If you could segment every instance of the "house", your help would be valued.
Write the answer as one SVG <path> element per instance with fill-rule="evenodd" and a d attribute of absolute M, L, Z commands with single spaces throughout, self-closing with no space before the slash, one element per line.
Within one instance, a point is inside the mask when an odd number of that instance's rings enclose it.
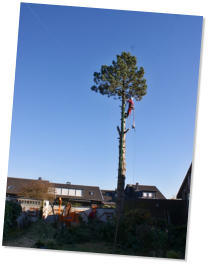
<path fill-rule="evenodd" d="M 50 188 L 50 193 L 54 194 L 54 198 L 58 203 L 58 199 L 62 197 L 62 202 L 66 202 L 71 201 L 72 204 L 76 206 L 90 206 L 96 204 L 99 208 L 102 204 L 110 207 L 114 207 L 115 205 L 117 193 L 116 190 L 100 190 L 99 186 L 94 186 L 76 185 L 69 182 L 65 183 L 54 183 L 47 180 L 43 180 L 40 178 L 36 179 L 32 179 L 18 178 L 8 177 L 7 184 L 7 193 L 6 191 L 7 198 L 10 197 L 19 199 L 24 197 L 21 195 L 24 187 L 32 187 L 36 184 L 42 185 L 48 187 L 48 192 Z M 151 186 L 139 185 L 137 182 L 136 185 L 127 185 L 125 189 L 125 195 L 127 199 L 165 199 L 162 193 L 155 186 Z M 27 205 L 29 203 L 33 205 L 31 200 L 25 200 L 21 202 L 27 210 Z M 33 196 L 33 200 L 37 198 Z"/>
<path fill-rule="evenodd" d="M 165 197 L 159 190 L 156 186 L 143 185 L 139 185 L 139 183 L 134 184 L 136 185 L 130 184 L 128 184 L 125 189 L 125 195 L 126 199 L 166 199 Z"/>
<path fill-rule="evenodd" d="M 101 190 L 101 191 L 103 198 L 103 204 L 108 206 L 113 207 L 117 204 L 115 203 L 116 199 L 116 190 Z"/>
<path fill-rule="evenodd" d="M 177 194 L 177 199 L 187 200 L 188 202 L 190 195 L 190 190 L 191 178 L 192 166 L 192 162 L 187 172 L 181 185 Z"/>
<path fill-rule="evenodd" d="M 139 184 L 139 183 L 134 184 L 136 185 L 129 185 L 131 184 L 126 185 L 125 192 L 125 199 L 166 199 L 156 186 L 140 185 Z M 115 206 L 116 199 L 117 195 L 117 191 L 115 190 L 101 190 L 103 196 L 104 202 L 103 200 L 104 205 L 111 205 Z"/>
<path fill-rule="evenodd" d="M 60 183 L 51 183 L 55 190 L 55 197 L 57 198 L 61 197 L 63 201 L 67 200 L 68 202 L 69 200 L 73 203 L 79 203 L 83 205 L 84 206 L 95 204 L 97 205 L 101 205 L 103 201 L 103 197 L 99 187 L 97 186 L 74 185 L 68 182 L 69 183 L 64 184 Z"/>
<path fill-rule="evenodd" d="M 55 200 L 61 197 L 64 203 L 66 201 L 70 201 L 73 203 L 78 203 L 85 206 L 90 206 L 93 204 L 101 205 L 103 201 L 103 197 L 99 188 L 100 187 L 94 186 L 74 185 L 68 182 L 69 183 L 64 184 L 60 183 L 56 183 L 50 182 L 46 180 L 42 180 L 41 178 L 37 179 L 32 179 L 18 178 L 8 177 L 7 182 L 7 187 L 6 194 L 7 198 L 21 198 L 21 192 L 23 191 L 24 187 L 29 187 L 33 185 L 34 184 L 43 184 L 47 186 L 52 189 L 50 193 L 54 193 L 54 196 Z M 24 201 L 24 204 L 29 204 L 30 201 Z"/>
<path fill-rule="evenodd" d="M 25 187 L 32 187 L 34 183 L 39 184 L 43 184 L 47 186 L 51 185 L 50 184 L 50 182 L 46 180 L 41 180 L 43 179 L 39 177 L 38 179 L 30 179 L 20 178 L 8 177 L 7 179 L 7 183 L 6 196 L 9 197 L 15 198 L 20 196 L 22 192 Z"/>

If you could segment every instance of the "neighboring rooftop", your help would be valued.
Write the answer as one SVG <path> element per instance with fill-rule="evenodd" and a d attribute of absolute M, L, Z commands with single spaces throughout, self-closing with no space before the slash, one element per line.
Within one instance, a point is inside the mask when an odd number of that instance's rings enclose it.
<path fill-rule="evenodd" d="M 153 195 L 152 198 L 161 199 L 166 199 L 165 197 L 159 190 L 156 186 L 144 185 L 139 185 L 139 183 L 134 184 L 136 185 L 131 184 L 126 186 L 126 190 L 127 194 L 132 193 L 133 190 L 136 194 L 138 192 L 142 194 L 141 197 L 145 197 L 143 195 L 143 193 L 152 193 L 152 195 L 155 194 L 155 198 Z"/>
<path fill-rule="evenodd" d="M 188 193 L 190 193 L 190 188 L 191 178 L 192 166 L 192 162 L 187 172 L 181 185 L 177 194 L 177 199 L 179 199 L 183 198 L 183 192 Z"/>
<path fill-rule="evenodd" d="M 62 196 L 64 198 L 69 198 L 73 200 L 84 201 L 97 201 L 102 202 L 103 198 L 99 187 L 95 186 L 90 186 L 78 185 L 70 184 L 69 182 L 65 184 L 59 183 L 55 183 L 44 180 L 40 179 L 42 178 L 34 179 L 18 178 L 8 177 L 7 182 L 7 189 L 6 193 L 9 195 L 15 195 L 13 196 L 20 194 L 22 190 L 25 186 L 31 186 L 29 185 L 35 182 L 44 182 L 55 188 L 55 193 L 56 197 Z"/>
<path fill-rule="evenodd" d="M 104 202 L 105 203 L 115 203 L 116 194 L 116 190 L 101 190 L 103 196 Z"/>
<path fill-rule="evenodd" d="M 53 183 L 51 183 L 56 189 L 58 193 L 56 193 L 57 196 L 61 196 L 64 198 L 70 198 L 75 200 L 84 201 L 82 200 L 93 201 L 103 201 L 103 198 L 99 187 L 97 186 L 88 186 L 71 184 Z M 66 189 L 70 190 L 69 195 L 64 195 L 66 194 L 62 193 L 63 189 L 65 192 L 65 188 Z M 59 193 L 60 189 L 62 189 L 61 194 L 60 191 Z M 75 190 L 75 195 L 73 195 L 73 194 Z M 71 195 L 70 193 L 71 191 Z"/>
<path fill-rule="evenodd" d="M 40 177 L 37 179 L 30 179 L 20 178 L 8 177 L 7 180 L 7 188 L 6 193 L 8 194 L 15 195 L 21 193 L 22 189 L 26 186 L 30 186 L 33 182 L 41 182 L 48 183 L 50 182 L 46 180 L 42 180 Z"/>
<path fill-rule="evenodd" d="M 86 202 L 95 202 L 114 203 L 116 199 L 116 190 L 100 190 L 99 186 L 94 186 L 76 185 L 69 182 L 65 183 L 54 183 L 47 180 L 43 180 L 42 178 L 34 179 L 8 177 L 7 182 L 7 195 L 16 196 L 21 193 L 21 191 L 25 186 L 29 186 L 34 182 L 42 182 L 46 183 L 50 186 L 54 187 L 54 192 L 57 197 L 67 198 L 75 201 Z M 164 195 L 162 194 L 156 186 L 140 185 L 137 183 L 134 185 L 127 185 L 125 191 L 127 197 L 150 198 L 165 199 Z"/>

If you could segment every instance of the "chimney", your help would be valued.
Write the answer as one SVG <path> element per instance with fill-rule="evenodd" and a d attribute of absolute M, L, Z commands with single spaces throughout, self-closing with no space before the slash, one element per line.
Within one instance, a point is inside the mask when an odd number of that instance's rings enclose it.
<path fill-rule="evenodd" d="M 136 187 L 135 185 L 136 189 L 138 189 L 139 184 L 140 183 L 136 182 Z"/>
<path fill-rule="evenodd" d="M 71 182 L 68 181 L 65 183 L 71 185 Z"/>
<path fill-rule="evenodd" d="M 38 177 L 38 180 L 42 180 L 42 177 Z"/>

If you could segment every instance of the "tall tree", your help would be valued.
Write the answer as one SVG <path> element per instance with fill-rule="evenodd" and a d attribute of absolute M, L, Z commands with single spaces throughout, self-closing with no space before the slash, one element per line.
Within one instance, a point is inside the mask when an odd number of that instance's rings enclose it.
<path fill-rule="evenodd" d="M 116 212 L 118 219 L 121 219 L 123 212 L 124 194 L 124 190 L 126 173 L 125 150 L 126 150 L 125 139 L 128 129 L 126 129 L 126 120 L 125 113 L 126 101 L 133 97 L 136 101 L 140 101 L 144 95 L 146 95 L 147 86 L 146 83 L 146 79 L 144 79 L 144 71 L 143 67 L 137 68 L 137 61 L 136 57 L 126 52 L 122 52 L 121 55 L 116 55 L 117 59 L 115 62 L 113 59 L 111 66 L 103 65 L 102 64 L 100 72 L 94 72 L 94 81 L 95 85 L 90 88 L 94 91 L 98 92 L 103 95 L 107 95 L 109 97 L 113 96 L 115 100 L 116 99 L 121 99 L 121 128 L 117 127 L 119 134 L 119 157 L 118 176 L 117 191 Z"/>

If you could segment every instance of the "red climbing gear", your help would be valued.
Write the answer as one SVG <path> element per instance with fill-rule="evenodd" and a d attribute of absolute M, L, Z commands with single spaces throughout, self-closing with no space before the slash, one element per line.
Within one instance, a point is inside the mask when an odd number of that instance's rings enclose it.
<path fill-rule="evenodd" d="M 127 118 L 129 117 L 129 114 L 130 116 L 133 109 L 133 120 L 132 129 L 136 130 L 135 129 L 135 125 L 134 110 L 134 102 L 132 97 L 127 101 L 128 103 L 128 109 L 126 115 L 125 113 L 125 118 Z"/>
<path fill-rule="evenodd" d="M 132 110 L 134 110 L 134 103 L 132 98 L 131 97 L 128 101 L 128 109 L 126 114 L 126 118 L 130 115 Z"/>

